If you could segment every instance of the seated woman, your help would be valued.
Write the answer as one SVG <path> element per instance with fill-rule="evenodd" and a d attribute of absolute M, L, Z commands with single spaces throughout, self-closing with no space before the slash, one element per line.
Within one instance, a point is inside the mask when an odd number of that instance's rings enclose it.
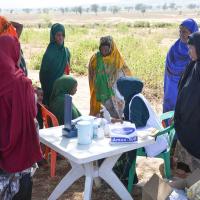
<path fill-rule="evenodd" d="M 199 114 L 200 106 L 200 93 L 198 92 L 200 88 L 200 32 L 197 32 L 190 35 L 188 40 L 189 52 L 192 61 L 190 63 L 187 67 L 179 83 L 178 95 L 175 110 L 175 114 L 174 119 L 176 134 L 177 132 L 178 141 L 175 152 L 175 156 L 178 162 L 182 162 L 188 165 L 190 171 L 194 171 L 196 168 L 200 168 L 200 112 Z"/>
<path fill-rule="evenodd" d="M 64 123 L 64 100 L 65 94 L 73 95 L 76 93 L 78 84 L 76 80 L 72 77 L 68 75 L 63 75 L 54 82 L 52 93 L 50 99 L 50 103 L 49 108 L 52 113 L 56 116 L 60 125 L 63 125 Z M 72 104 L 72 119 L 74 119 L 80 116 L 81 116 L 81 114 L 74 104 Z"/>
<path fill-rule="evenodd" d="M 122 77 L 117 80 L 117 87 L 120 93 L 124 98 L 125 102 L 124 115 L 124 119 L 125 121 L 129 121 L 135 124 L 136 128 L 147 126 L 156 128 L 156 129 L 160 130 L 162 127 L 161 123 L 159 119 L 151 107 L 151 106 L 147 99 L 141 94 L 143 87 L 143 82 L 140 80 L 136 78 L 130 77 Z M 130 168 L 133 162 L 136 158 L 136 150 L 133 150 L 122 155 L 119 161 L 115 167 L 119 175 L 119 171 L 121 171 L 120 174 L 121 179 L 126 181 L 127 183 Z M 168 144 L 167 140 L 164 136 L 165 145 L 162 146 L 162 150 L 160 150 L 160 153 L 165 149 Z M 150 144 L 147 149 L 151 149 L 151 153 L 149 150 L 149 154 L 153 156 L 153 152 L 152 150 L 153 148 Z M 135 176 L 135 182 L 137 182 L 137 178 Z M 157 148 L 156 150 L 157 154 L 159 154 Z M 155 145 L 154 148 L 155 150 Z"/>
<path fill-rule="evenodd" d="M 105 37 L 101 37 L 100 42 L 99 51 L 92 56 L 90 60 L 89 67 L 89 75 L 90 97 L 90 114 L 95 116 L 99 114 L 101 108 L 101 104 L 104 105 L 112 117 L 118 119 L 122 117 L 123 109 L 123 102 L 121 105 L 121 100 L 116 88 L 116 82 L 119 77 L 127 75 L 132 75 L 117 47 L 112 37 L 110 36 Z"/>
<path fill-rule="evenodd" d="M 120 93 L 124 98 L 125 102 L 124 115 L 124 119 L 133 123 L 135 123 L 136 127 L 136 128 L 141 127 L 147 126 L 156 128 L 158 130 L 162 128 L 161 122 L 160 121 L 156 114 L 153 110 L 150 104 L 146 98 L 141 94 L 143 87 L 143 82 L 140 80 L 136 78 L 132 77 L 121 77 L 117 82 L 117 87 Z"/>

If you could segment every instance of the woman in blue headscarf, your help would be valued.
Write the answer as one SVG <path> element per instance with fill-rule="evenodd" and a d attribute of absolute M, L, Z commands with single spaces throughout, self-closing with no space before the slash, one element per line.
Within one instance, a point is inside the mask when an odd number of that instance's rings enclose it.
<path fill-rule="evenodd" d="M 164 84 L 164 95 L 163 108 L 163 112 L 174 110 L 176 102 L 178 90 L 178 83 L 183 72 L 184 72 L 185 68 L 189 63 L 191 60 L 188 53 L 188 49 L 187 44 L 188 36 L 192 33 L 198 31 L 198 26 L 196 22 L 192 19 L 185 19 L 180 25 L 179 30 L 180 34 L 180 38 L 173 44 L 169 51 L 167 55 L 165 67 Z"/>

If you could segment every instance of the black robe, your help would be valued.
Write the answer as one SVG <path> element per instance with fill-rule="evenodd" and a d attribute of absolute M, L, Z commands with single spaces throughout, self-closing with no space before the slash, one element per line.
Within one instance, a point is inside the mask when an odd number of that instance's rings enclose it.
<path fill-rule="evenodd" d="M 196 62 L 191 62 L 187 67 L 179 83 L 179 89 L 176 106 L 175 109 L 175 115 L 174 119 L 175 123 L 175 127 L 177 134 L 179 140 L 185 149 L 192 155 L 200 159 L 200 61 L 197 60 Z"/>

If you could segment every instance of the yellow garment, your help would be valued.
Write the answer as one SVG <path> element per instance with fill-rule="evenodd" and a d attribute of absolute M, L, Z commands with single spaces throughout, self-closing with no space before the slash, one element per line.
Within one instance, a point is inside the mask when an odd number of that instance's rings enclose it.
<path fill-rule="evenodd" d="M 109 56 L 103 57 L 103 61 L 105 66 L 106 73 L 110 75 L 109 78 L 110 78 L 109 83 L 112 87 L 116 80 L 117 80 L 119 71 L 122 71 L 126 76 L 130 76 L 132 75 L 130 70 L 126 64 L 122 56 L 116 46 L 115 42 L 112 39 L 112 43 L 111 52 Z M 90 96 L 90 115 L 97 115 L 100 111 L 101 106 L 101 102 L 98 102 L 96 99 L 95 84 L 96 71 L 95 71 L 97 64 L 97 57 L 95 53 L 91 58 L 89 64 L 89 76 Z"/>
<path fill-rule="evenodd" d="M 5 17 L 1 16 L 0 17 L 0 36 L 3 35 L 10 35 L 15 37 L 18 38 L 17 33 L 15 28 L 11 23 L 7 21 Z"/>

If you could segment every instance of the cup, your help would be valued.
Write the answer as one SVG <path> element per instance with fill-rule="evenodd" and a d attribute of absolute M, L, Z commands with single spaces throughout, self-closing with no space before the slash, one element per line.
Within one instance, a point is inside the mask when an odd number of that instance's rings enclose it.
<path fill-rule="evenodd" d="M 78 130 L 78 143 L 81 144 L 90 144 L 92 141 L 91 135 L 93 134 L 93 126 L 91 122 L 86 120 L 81 121 L 77 122 L 77 125 L 76 126 Z"/>

